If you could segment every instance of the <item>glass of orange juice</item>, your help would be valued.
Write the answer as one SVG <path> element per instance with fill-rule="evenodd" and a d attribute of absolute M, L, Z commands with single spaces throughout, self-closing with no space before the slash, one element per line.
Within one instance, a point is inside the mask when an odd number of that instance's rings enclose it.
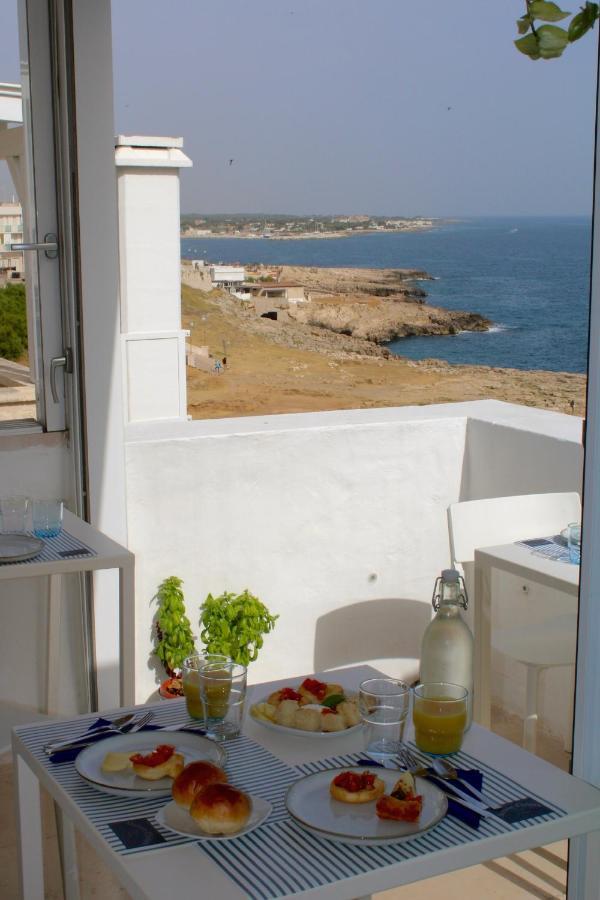
<path fill-rule="evenodd" d="M 200 687 L 201 683 L 200 669 L 208 663 L 217 664 L 232 662 L 227 656 L 219 654 L 198 654 L 185 659 L 182 668 L 182 684 L 188 713 L 191 718 L 205 720 L 205 711 Z"/>
<path fill-rule="evenodd" d="M 415 731 L 415 743 L 421 751 L 435 755 L 447 755 L 458 751 L 461 746 L 467 722 L 467 708 L 468 690 L 460 685 L 441 683 L 421 683 L 413 689 L 413 720 Z"/>

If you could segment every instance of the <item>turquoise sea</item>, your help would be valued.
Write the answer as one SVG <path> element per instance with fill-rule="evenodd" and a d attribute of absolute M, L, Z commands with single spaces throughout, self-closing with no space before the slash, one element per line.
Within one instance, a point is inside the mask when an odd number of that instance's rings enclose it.
<path fill-rule="evenodd" d="M 474 218 L 444 224 L 424 233 L 374 234 L 335 239 L 284 240 L 219 238 L 182 239 L 182 257 L 228 263 L 265 263 L 316 266 L 357 266 L 424 269 L 437 280 L 423 282 L 430 304 L 482 313 L 495 323 L 491 332 L 401 339 L 389 345 L 394 353 L 414 359 L 437 358 L 454 363 L 577 372 L 586 371 L 591 237 L 591 221 L 588 217 L 516 218 Z"/>

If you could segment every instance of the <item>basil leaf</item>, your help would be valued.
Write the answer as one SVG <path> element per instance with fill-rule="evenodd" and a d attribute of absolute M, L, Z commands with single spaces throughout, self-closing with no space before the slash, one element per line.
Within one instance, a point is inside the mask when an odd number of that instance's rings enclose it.
<path fill-rule="evenodd" d="M 339 704 L 345 701 L 346 697 L 342 694 L 334 694 L 329 696 L 329 697 L 322 701 L 320 705 L 331 709 L 335 708 Z"/>

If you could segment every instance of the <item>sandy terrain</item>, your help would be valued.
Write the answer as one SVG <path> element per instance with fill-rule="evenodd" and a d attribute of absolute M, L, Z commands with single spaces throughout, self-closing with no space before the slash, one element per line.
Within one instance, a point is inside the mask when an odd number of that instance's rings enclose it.
<path fill-rule="evenodd" d="M 337 335 L 323 328 L 293 324 L 287 325 L 239 313 L 236 302 L 219 296 L 204 293 L 183 286 L 183 327 L 194 321 L 192 344 L 207 344 L 215 357 L 226 357 L 227 365 L 220 376 L 188 368 L 188 409 L 193 418 L 207 418 L 338 409 L 429 404 L 491 398 L 579 415 L 584 415 L 585 376 L 566 373 L 536 372 L 469 366 L 453 366 L 434 360 L 419 362 L 384 357 L 376 344 L 350 336 Z"/>

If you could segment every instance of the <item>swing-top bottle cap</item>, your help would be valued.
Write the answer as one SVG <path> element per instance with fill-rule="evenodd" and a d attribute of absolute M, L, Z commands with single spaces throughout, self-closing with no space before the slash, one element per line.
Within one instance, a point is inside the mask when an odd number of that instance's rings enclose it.
<path fill-rule="evenodd" d="M 441 571 L 441 576 L 442 580 L 447 583 L 459 583 L 460 574 L 457 570 L 453 569 L 446 569 Z"/>

